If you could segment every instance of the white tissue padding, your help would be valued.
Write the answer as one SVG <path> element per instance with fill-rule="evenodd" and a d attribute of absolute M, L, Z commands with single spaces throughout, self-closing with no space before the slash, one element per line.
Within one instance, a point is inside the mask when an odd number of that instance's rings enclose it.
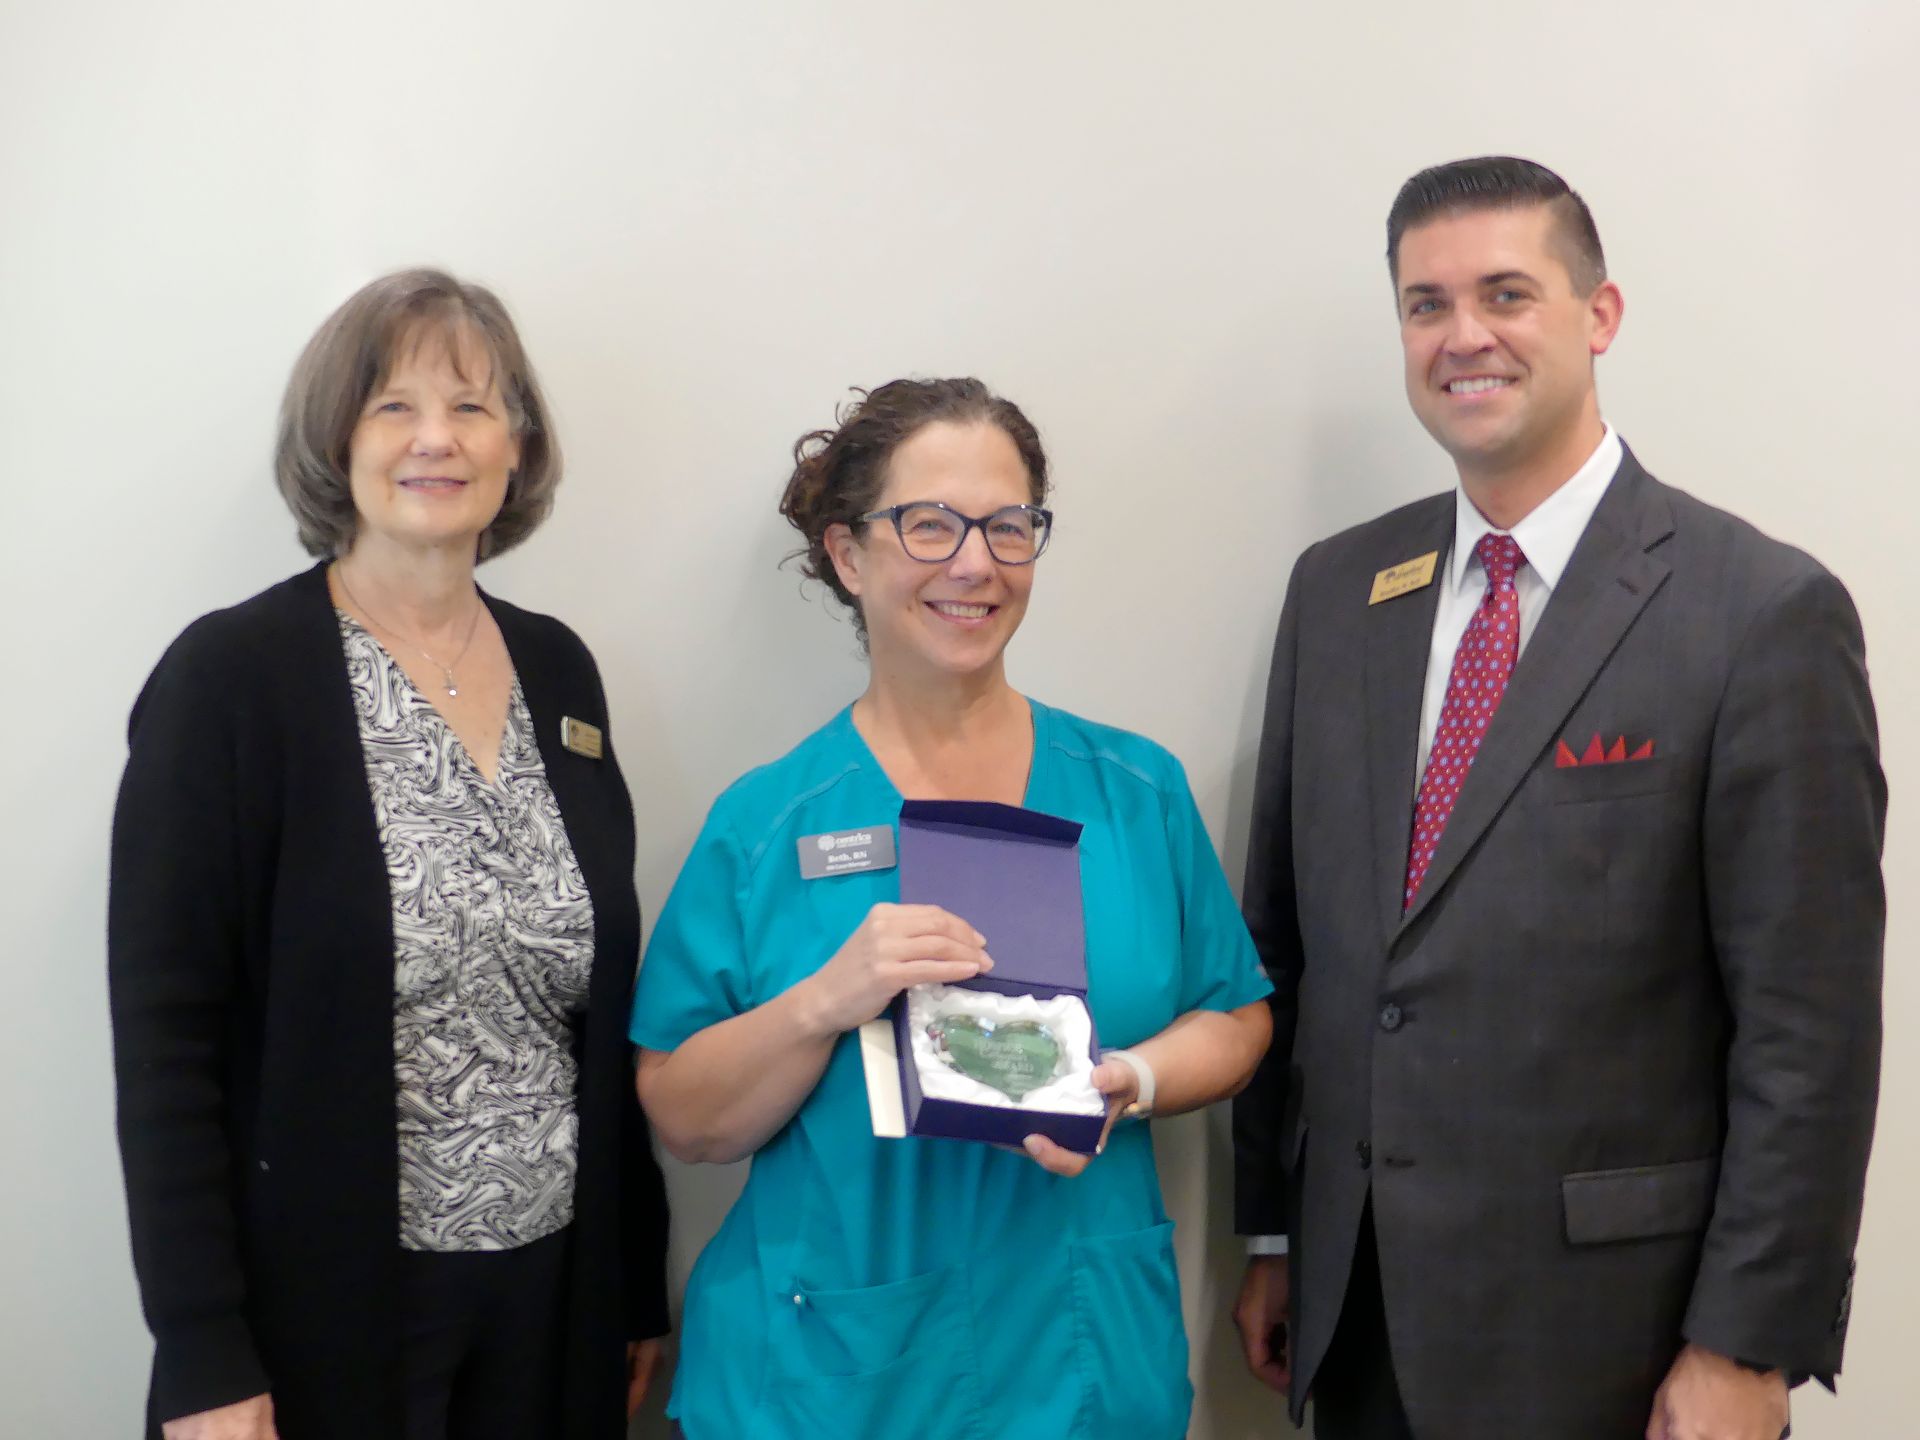
<path fill-rule="evenodd" d="M 935 984 L 910 987 L 907 992 L 909 1033 L 922 1096 L 1011 1109 L 1100 1116 L 1106 1112 L 1106 1098 L 1093 1088 L 1090 1078 L 1094 1063 L 1090 1056 L 1092 1025 L 1083 1001 L 1072 994 L 1041 998 Z M 960 1013 L 997 1021 L 1032 1020 L 1044 1023 L 1065 1048 L 1065 1069 L 1053 1081 L 1028 1093 L 1018 1102 L 952 1067 L 938 1053 L 927 1028 L 938 1016 Z"/>

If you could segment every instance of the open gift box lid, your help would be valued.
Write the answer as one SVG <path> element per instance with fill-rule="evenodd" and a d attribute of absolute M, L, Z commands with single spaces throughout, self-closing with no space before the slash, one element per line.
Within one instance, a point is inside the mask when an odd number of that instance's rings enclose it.
<path fill-rule="evenodd" d="M 986 802 L 908 800 L 900 813 L 898 855 L 901 903 L 937 905 L 967 921 L 986 936 L 994 970 L 955 988 L 1046 998 L 1067 993 L 1085 1000 L 1087 986 L 1084 921 L 1078 846 L 1081 824 L 1032 810 Z M 887 1015 L 863 1028 L 862 1041 L 876 1134 L 963 1138 L 1019 1146 L 1028 1134 L 1042 1133 L 1067 1148 L 1091 1154 L 1105 1125 L 1104 1116 L 972 1103 L 922 1095 L 907 1030 L 905 995 L 896 998 Z M 1098 1035 L 1091 1041 L 1089 1061 L 1098 1063 Z"/>

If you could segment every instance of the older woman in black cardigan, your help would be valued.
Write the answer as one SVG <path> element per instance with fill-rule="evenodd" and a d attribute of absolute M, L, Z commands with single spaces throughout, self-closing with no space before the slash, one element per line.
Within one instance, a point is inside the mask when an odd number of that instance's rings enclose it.
<path fill-rule="evenodd" d="M 370 284 L 323 324 L 296 366 L 281 415 L 277 477 L 316 567 L 187 627 L 140 694 L 114 827 L 109 942 L 120 1129 L 139 1288 L 156 1343 L 148 1432 L 172 1440 L 527 1440 L 621 1436 L 666 1326 L 664 1194 L 633 1093 L 624 1029 L 639 940 L 633 811 L 610 744 L 604 693 L 591 655 L 565 625 L 483 594 L 474 567 L 525 538 L 548 513 L 561 464 L 538 385 L 505 310 L 489 292 L 433 271 L 409 271 Z"/>

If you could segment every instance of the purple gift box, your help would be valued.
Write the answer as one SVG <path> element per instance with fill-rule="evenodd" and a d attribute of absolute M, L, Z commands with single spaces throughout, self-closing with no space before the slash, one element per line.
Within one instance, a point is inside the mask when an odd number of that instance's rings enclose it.
<path fill-rule="evenodd" d="M 898 861 L 901 903 L 936 905 L 967 921 L 985 934 L 994 969 L 957 987 L 1047 999 L 1065 993 L 1086 1002 L 1087 986 L 1083 908 L 1078 847 L 1081 824 L 1031 810 L 988 802 L 904 801 L 899 820 Z M 1027 1135 L 1042 1134 L 1069 1150 L 1093 1154 L 1105 1125 L 1104 1116 L 975 1104 L 923 1095 L 915 1068 L 904 993 L 892 1003 L 892 1020 L 908 1134 L 1021 1145 Z M 1101 1051 L 1095 1032 L 1088 1057 L 1097 1062 Z"/>

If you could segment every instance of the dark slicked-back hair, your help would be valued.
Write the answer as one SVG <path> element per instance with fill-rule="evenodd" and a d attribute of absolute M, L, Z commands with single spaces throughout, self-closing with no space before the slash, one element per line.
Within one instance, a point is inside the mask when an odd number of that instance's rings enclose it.
<path fill-rule="evenodd" d="M 1576 293 L 1587 296 L 1606 279 L 1605 258 L 1595 224 L 1586 202 L 1556 173 L 1532 161 L 1516 157 L 1494 156 L 1455 161 L 1425 169 L 1407 180 L 1392 203 L 1387 224 L 1387 255 L 1391 276 L 1398 285 L 1398 249 L 1405 232 L 1436 218 L 1484 210 L 1546 205 L 1553 215 L 1555 239 Z"/>

